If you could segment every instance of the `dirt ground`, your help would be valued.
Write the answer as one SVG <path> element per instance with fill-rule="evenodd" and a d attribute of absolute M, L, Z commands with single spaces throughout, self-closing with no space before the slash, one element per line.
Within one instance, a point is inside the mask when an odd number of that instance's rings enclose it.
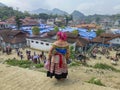
<path fill-rule="evenodd" d="M 92 69 L 94 68 L 87 67 L 80 65 L 82 66 L 69 67 L 69 72 L 67 80 L 63 81 L 58 81 L 53 78 L 53 79 L 48 78 L 46 77 L 46 73 L 42 72 L 35 71 L 27 69 L 23 69 L 18 67 L 10 66 L 5 64 L 1 64 L 7 59 L 16 57 L 15 58 L 19 59 L 21 58 L 17 56 L 16 51 L 13 51 L 11 55 L 7 55 L 5 54 L 3 55 L 0 51 L 0 63 L 1 61 L 0 68 L 0 90 L 67 90 L 65 89 L 74 90 L 111 90 L 120 90 L 120 74 L 119 72 L 115 72 L 108 70 Z M 118 69 L 120 69 L 120 61 L 118 61 L 118 65 L 114 66 L 112 65 L 110 60 L 105 58 L 105 56 L 98 55 L 101 56 L 101 59 L 97 58 L 98 59 L 91 59 L 86 62 L 90 65 L 94 65 L 96 63 L 105 63 L 114 67 Z M 105 84 L 105 87 L 87 83 L 86 81 L 90 80 L 93 77 L 95 77 L 101 80 L 102 83 Z M 39 51 L 29 49 L 32 51 L 32 54 L 35 52 L 40 54 L 41 52 Z M 112 51 L 111 50 L 110 55 L 114 56 L 116 52 Z M 24 54 L 24 59 L 26 59 L 25 50 L 21 50 Z"/>

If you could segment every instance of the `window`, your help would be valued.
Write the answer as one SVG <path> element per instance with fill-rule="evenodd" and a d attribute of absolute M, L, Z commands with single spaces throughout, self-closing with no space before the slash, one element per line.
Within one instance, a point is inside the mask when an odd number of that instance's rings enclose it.
<path fill-rule="evenodd" d="M 117 39 L 117 42 L 119 42 L 119 39 Z"/>
<path fill-rule="evenodd" d="M 37 44 L 40 42 L 36 41 Z"/>
<path fill-rule="evenodd" d="M 30 41 L 33 43 L 34 43 L 34 41 Z"/>
<path fill-rule="evenodd" d="M 47 46 L 50 46 L 48 45 L 50 44 L 46 43 Z"/>
<path fill-rule="evenodd" d="M 44 44 L 42 41 L 41 44 Z"/>

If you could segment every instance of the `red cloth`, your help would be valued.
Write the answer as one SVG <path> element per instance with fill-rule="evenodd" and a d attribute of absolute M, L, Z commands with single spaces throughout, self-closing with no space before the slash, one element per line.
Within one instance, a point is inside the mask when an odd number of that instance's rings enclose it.
<path fill-rule="evenodd" d="M 62 60 L 62 54 L 58 53 L 54 54 L 57 55 L 59 55 L 60 60 L 59 61 L 59 67 L 61 68 L 63 63 Z"/>

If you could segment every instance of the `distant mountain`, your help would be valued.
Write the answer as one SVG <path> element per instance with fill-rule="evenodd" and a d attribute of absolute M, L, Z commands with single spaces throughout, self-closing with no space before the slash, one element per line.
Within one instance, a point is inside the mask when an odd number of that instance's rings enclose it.
<path fill-rule="evenodd" d="M 58 14 L 56 15 L 70 15 L 68 13 L 59 9 L 55 8 L 52 10 L 52 14 L 54 15 Z"/>
<path fill-rule="evenodd" d="M 53 10 L 49 10 L 40 8 L 39 9 L 31 11 L 30 13 L 35 14 L 43 13 L 55 15 L 57 14 L 58 15 L 68 15 L 68 13 L 59 9 L 55 8 Z"/>
<path fill-rule="evenodd" d="M 39 8 L 39 9 L 31 11 L 30 13 L 35 14 L 43 13 L 50 14 L 51 14 L 51 11 L 47 9 L 45 9 Z"/>
<path fill-rule="evenodd" d="M 0 7 L 5 7 L 6 5 L 0 2 Z"/>
<path fill-rule="evenodd" d="M 72 14 L 71 14 L 73 18 L 74 21 L 81 20 L 85 18 L 85 15 L 82 13 L 76 10 L 74 10 Z"/>

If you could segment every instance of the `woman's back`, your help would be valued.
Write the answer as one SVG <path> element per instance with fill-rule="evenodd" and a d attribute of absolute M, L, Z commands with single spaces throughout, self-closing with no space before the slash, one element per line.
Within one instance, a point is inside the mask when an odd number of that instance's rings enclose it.
<path fill-rule="evenodd" d="M 50 68 L 48 72 L 47 71 L 47 76 L 52 78 L 52 76 L 56 76 L 54 77 L 59 80 L 60 79 L 65 79 L 66 78 L 68 73 L 67 64 L 67 60 L 69 56 L 69 45 L 66 40 L 66 34 L 62 32 L 58 32 L 57 34 L 57 38 L 58 40 L 54 42 L 49 52 L 48 60 L 50 61 Z"/>
<path fill-rule="evenodd" d="M 52 44 L 55 45 L 59 47 L 65 47 L 69 45 L 66 41 L 58 40 Z"/>
<path fill-rule="evenodd" d="M 53 43 L 54 49 L 54 50 L 56 53 L 60 53 L 64 55 L 67 53 L 67 50 L 69 47 L 68 43 L 65 41 L 57 41 Z"/>

